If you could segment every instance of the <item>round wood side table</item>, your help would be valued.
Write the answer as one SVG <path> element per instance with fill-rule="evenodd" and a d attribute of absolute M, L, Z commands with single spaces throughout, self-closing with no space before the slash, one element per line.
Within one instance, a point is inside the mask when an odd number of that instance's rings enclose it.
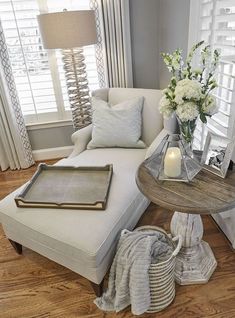
<path fill-rule="evenodd" d="M 221 212 L 235 207 L 235 172 L 229 171 L 227 178 L 223 179 L 203 169 L 192 181 L 188 183 L 184 182 L 158 181 L 154 178 L 146 167 L 143 162 L 140 166 L 137 173 L 136 180 L 138 187 L 143 194 L 154 203 L 175 212 L 171 221 L 171 231 L 174 236 L 181 234 L 183 242 L 181 252 L 177 255 L 176 268 L 176 281 L 182 285 L 207 283 L 217 265 L 214 255 L 208 243 L 202 240 L 203 232 L 203 226 L 200 214 L 209 214 Z"/>

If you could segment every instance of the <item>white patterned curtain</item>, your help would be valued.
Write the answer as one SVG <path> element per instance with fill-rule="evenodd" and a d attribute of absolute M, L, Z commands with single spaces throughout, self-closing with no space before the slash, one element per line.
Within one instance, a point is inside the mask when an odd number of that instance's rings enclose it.
<path fill-rule="evenodd" d="M 14 80 L 8 54 L 1 22 L 0 23 L 0 166 L 1 170 L 5 170 L 9 168 L 13 170 L 15 169 L 26 168 L 34 164 L 31 148 L 26 129 L 17 94 Z"/>
<path fill-rule="evenodd" d="M 100 86 L 102 87 L 106 86 L 111 87 L 133 87 L 132 59 L 131 50 L 130 24 L 129 5 L 129 0 L 90 0 L 90 5 L 91 9 L 95 10 L 98 39 L 98 43 L 96 49 L 97 64 Z"/>

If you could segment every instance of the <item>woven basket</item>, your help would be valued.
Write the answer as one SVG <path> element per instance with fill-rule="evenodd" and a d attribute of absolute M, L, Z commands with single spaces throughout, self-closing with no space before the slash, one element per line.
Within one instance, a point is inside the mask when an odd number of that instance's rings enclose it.
<path fill-rule="evenodd" d="M 136 229 L 137 231 L 154 230 L 160 232 L 165 235 L 169 244 L 173 247 L 174 251 L 170 257 L 166 260 L 158 263 L 151 263 L 149 270 L 149 277 L 150 291 L 151 303 L 149 308 L 147 312 L 150 313 L 158 312 L 169 306 L 174 299 L 175 295 L 175 285 L 174 272 L 175 268 L 176 256 L 179 253 L 182 243 L 181 237 L 176 237 L 172 239 L 164 230 L 156 226 L 143 226 Z M 179 241 L 176 247 L 175 241 Z"/>

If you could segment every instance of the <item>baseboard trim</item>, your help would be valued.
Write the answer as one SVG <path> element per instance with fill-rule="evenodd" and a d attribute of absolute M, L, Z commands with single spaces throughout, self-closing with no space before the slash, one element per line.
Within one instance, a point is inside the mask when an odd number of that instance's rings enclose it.
<path fill-rule="evenodd" d="M 51 148 L 36 150 L 33 151 L 33 157 L 35 161 L 47 160 L 50 159 L 63 158 L 69 156 L 73 150 L 74 146 L 65 146 L 63 147 Z"/>

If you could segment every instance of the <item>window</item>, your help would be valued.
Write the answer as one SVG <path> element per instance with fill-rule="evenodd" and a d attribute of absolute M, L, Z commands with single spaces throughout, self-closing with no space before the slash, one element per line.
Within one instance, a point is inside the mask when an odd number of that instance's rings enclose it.
<path fill-rule="evenodd" d="M 195 133 L 195 143 L 200 150 L 204 143 L 208 129 L 213 132 L 231 138 L 234 132 L 235 112 L 235 0 L 201 0 L 197 1 L 191 1 L 190 28 L 190 32 L 189 43 L 190 43 L 202 40 L 211 45 L 212 49 L 218 49 L 222 55 L 218 69 L 217 79 L 218 87 L 213 91 L 219 107 L 219 112 L 209 119 L 207 125 L 203 125 L 200 121 L 197 125 L 197 129 Z"/>
<path fill-rule="evenodd" d="M 39 30 L 37 22 L 37 15 L 41 13 L 61 11 L 65 8 L 69 10 L 76 10 L 89 9 L 89 0 L 62 0 L 58 1 L 52 0 L 0 0 L 0 14 L 8 48 L 14 76 L 18 93 L 23 114 L 27 123 L 35 123 L 70 119 L 71 115 L 68 98 L 61 54 L 59 50 L 44 50 L 41 42 Z M 98 80 L 94 46 L 84 47 L 84 53 L 86 61 L 89 86 L 91 90 L 98 88 Z"/>

